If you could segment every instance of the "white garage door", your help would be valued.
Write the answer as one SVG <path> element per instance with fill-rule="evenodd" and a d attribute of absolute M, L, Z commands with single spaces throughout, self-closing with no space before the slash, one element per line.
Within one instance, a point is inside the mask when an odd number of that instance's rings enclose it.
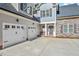
<path fill-rule="evenodd" d="M 28 27 L 28 38 L 29 40 L 35 38 L 36 36 L 36 28 L 34 27 Z"/>
<path fill-rule="evenodd" d="M 3 37 L 4 47 L 6 47 L 14 44 L 19 42 L 24 41 L 27 39 L 27 29 L 25 25 L 16 24 L 4 23 L 3 24 Z"/>

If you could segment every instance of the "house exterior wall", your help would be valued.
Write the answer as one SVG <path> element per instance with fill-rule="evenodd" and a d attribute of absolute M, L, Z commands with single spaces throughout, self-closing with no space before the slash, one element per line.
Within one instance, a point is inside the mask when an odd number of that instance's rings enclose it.
<path fill-rule="evenodd" d="M 67 19 L 57 20 L 56 27 L 56 36 L 59 37 L 79 37 L 79 18 L 70 18 L 72 19 Z M 72 33 L 68 32 L 69 33 L 64 33 L 63 30 L 63 25 L 65 25 L 66 24 L 72 25 L 74 26 L 73 29 L 74 29 Z M 76 25 L 75 27 L 74 25 L 75 23 Z"/>
<path fill-rule="evenodd" d="M 39 34 L 39 29 L 38 29 L 39 27 L 38 27 L 39 26 L 39 22 L 37 22 L 20 16 L 22 16 L 14 15 L 11 13 L 0 10 L 1 12 L 0 12 L 0 46 L 2 46 L 3 45 L 3 28 L 2 28 L 2 25 L 4 23 L 20 24 L 20 25 L 26 25 L 26 29 L 27 30 L 26 33 L 28 37 L 27 37 L 28 39 L 32 39 L 34 38 L 37 37 L 38 34 Z M 29 29 L 28 29 L 28 25 L 29 27 L 32 27 L 32 26 L 35 27 L 35 30 L 32 30 L 32 32 L 28 32 Z M 34 34 L 32 36 L 30 35 L 30 38 L 28 34 L 30 33 L 30 34 Z M 17 18 L 19 20 L 19 22 L 16 21 Z M 34 26 L 33 23 L 34 23 Z M 37 30 L 35 31 L 35 30 Z M 28 33 L 27 33 L 28 32 Z M 17 42 L 18 43 L 18 42 Z M 14 43 L 15 44 L 15 43 Z"/>
<path fill-rule="evenodd" d="M 40 15 L 40 21 L 41 23 L 48 22 L 50 23 L 50 22 L 55 22 L 56 21 L 56 8 L 53 8 L 53 4 L 51 3 L 44 4 L 40 7 L 40 12 L 42 10 L 46 11 L 46 10 L 49 10 L 50 8 L 52 8 L 52 16 L 50 17 L 48 16 L 47 17 L 41 17 L 41 15 Z M 40 13 L 41 13 L 41 12 Z"/>
<path fill-rule="evenodd" d="M 41 32 L 44 32 L 42 33 L 44 37 L 45 36 L 55 36 L 54 31 L 55 33 L 55 29 L 54 24 L 56 23 L 56 4 L 50 3 L 44 3 L 46 4 L 42 4 L 40 7 L 40 13 L 39 11 L 40 15 L 39 14 L 40 18 L 40 24 L 42 25 L 43 24 L 45 28 L 41 28 Z M 52 29 L 48 27 L 54 27 Z M 53 25 L 51 25 L 52 23 Z M 41 25 L 41 27 L 42 27 L 42 26 Z M 50 33 L 51 32 L 53 33 Z"/>

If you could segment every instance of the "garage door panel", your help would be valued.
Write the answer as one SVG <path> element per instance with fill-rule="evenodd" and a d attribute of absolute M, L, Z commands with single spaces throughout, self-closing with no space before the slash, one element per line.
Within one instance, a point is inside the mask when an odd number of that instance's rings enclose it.
<path fill-rule="evenodd" d="M 28 39 L 32 39 L 36 37 L 36 28 L 33 26 L 29 26 L 28 33 Z"/>
<path fill-rule="evenodd" d="M 15 24 L 5 23 L 3 25 L 3 34 L 4 46 L 5 47 L 9 46 L 22 41 L 26 40 L 27 36 L 27 32 L 26 25 Z M 8 25 L 9 25 L 9 26 L 8 27 Z M 19 26 L 19 27 L 18 28 L 18 26 Z M 22 28 L 21 29 L 21 27 L 22 27 Z M 24 28 L 25 28 L 25 29 L 24 30 Z"/>

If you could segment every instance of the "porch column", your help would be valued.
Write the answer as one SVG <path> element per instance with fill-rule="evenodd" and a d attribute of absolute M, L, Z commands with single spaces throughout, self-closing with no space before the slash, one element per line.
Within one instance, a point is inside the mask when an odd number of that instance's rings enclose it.
<path fill-rule="evenodd" d="M 56 36 L 56 23 L 54 23 L 54 27 L 53 36 Z"/>
<path fill-rule="evenodd" d="M 47 24 L 45 24 L 45 36 L 47 36 Z"/>

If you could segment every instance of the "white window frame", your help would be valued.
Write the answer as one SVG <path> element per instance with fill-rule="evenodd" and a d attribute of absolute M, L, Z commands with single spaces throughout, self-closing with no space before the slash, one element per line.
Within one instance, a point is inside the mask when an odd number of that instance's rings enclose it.
<path fill-rule="evenodd" d="M 68 33 L 69 31 L 68 32 L 69 27 L 68 29 L 68 24 L 64 24 L 63 27 L 63 33 Z M 64 32 L 64 27 L 65 29 L 64 25 L 67 25 L 67 32 Z"/>
<path fill-rule="evenodd" d="M 42 10 L 40 11 L 41 19 L 43 17 L 43 13 Z"/>
<path fill-rule="evenodd" d="M 43 11 L 42 14 L 43 12 L 43 17 L 45 17 L 45 10 L 43 10 Z"/>
<path fill-rule="evenodd" d="M 75 33 L 74 32 L 74 24 L 68 24 L 73 26 L 73 31 L 71 33 Z M 68 30 L 69 34 L 70 32 Z M 69 29 L 70 29 L 70 28 L 69 27 Z"/>
<path fill-rule="evenodd" d="M 70 27 L 69 29 L 69 25 L 73 25 L 73 32 L 70 32 L 73 33 L 74 33 L 74 24 L 64 24 L 63 27 L 63 33 L 70 33 L 69 31 Z M 67 25 L 67 32 L 64 32 L 64 25 Z"/>
<path fill-rule="evenodd" d="M 48 16 L 52 17 L 52 8 L 50 8 L 49 13 L 50 15 Z"/>
<path fill-rule="evenodd" d="M 46 17 L 50 16 L 49 15 L 49 10 L 46 10 Z"/>

